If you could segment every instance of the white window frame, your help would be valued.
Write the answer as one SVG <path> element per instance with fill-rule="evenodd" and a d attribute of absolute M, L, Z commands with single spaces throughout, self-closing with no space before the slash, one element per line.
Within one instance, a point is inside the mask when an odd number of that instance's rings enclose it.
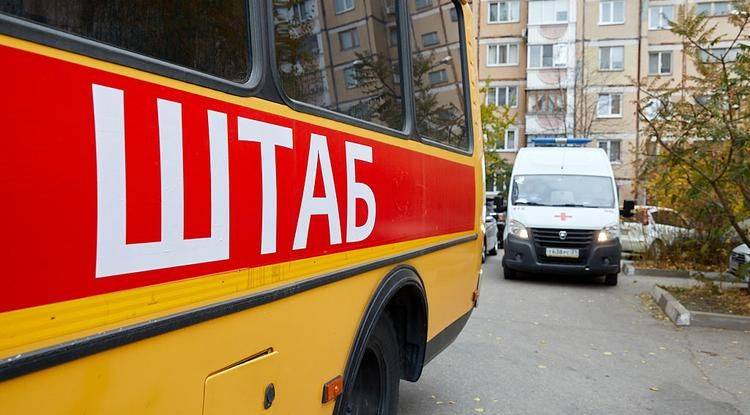
<path fill-rule="evenodd" d="M 599 48 L 599 70 L 602 71 L 614 72 L 619 71 L 624 71 L 624 59 L 625 61 L 624 52 L 624 46 L 603 46 Z M 622 66 L 618 68 L 613 67 L 613 63 L 614 61 L 612 57 L 614 49 L 622 50 L 622 63 L 621 61 Z M 605 68 L 602 67 L 602 58 L 604 50 L 609 50 L 609 67 Z"/>
<path fill-rule="evenodd" d="M 597 141 L 597 147 L 603 149 L 606 153 L 611 164 L 620 164 L 622 161 L 622 140 L 616 139 L 601 139 Z M 618 143 L 618 159 L 612 159 L 612 154 L 611 150 L 612 146 L 612 143 L 616 143 L 614 142 Z"/>
<path fill-rule="evenodd" d="M 519 57 L 520 43 L 494 43 L 492 44 L 488 44 L 486 50 L 487 54 L 486 61 L 486 67 L 517 66 L 519 63 Z M 505 63 L 494 62 L 490 62 L 490 55 L 491 57 L 490 49 L 494 47 L 498 49 L 495 53 L 496 60 L 500 56 L 499 51 L 500 47 L 506 48 L 506 52 L 507 62 Z M 515 54 L 511 54 L 511 50 L 515 50 Z"/>
<path fill-rule="evenodd" d="M 597 118 L 622 118 L 623 114 L 623 93 L 610 92 L 612 93 L 599 93 L 597 101 Z M 605 114 L 602 111 L 603 106 L 601 105 L 603 97 L 607 96 L 608 101 L 607 106 L 608 110 Z M 619 102 L 619 113 L 613 113 L 612 111 L 614 99 L 617 99 Z"/>
<path fill-rule="evenodd" d="M 530 0 L 528 7 L 529 13 L 528 20 L 528 24 L 533 25 L 561 24 L 568 23 L 570 19 L 570 13 L 568 0 Z M 541 10 L 552 9 L 555 16 L 553 20 L 542 20 L 544 19 L 536 20 L 534 17 L 536 12 L 533 9 L 532 4 L 537 3 L 550 3 L 545 6 L 540 6 Z M 566 19 L 562 20 L 558 20 L 559 14 L 562 10 L 562 6 L 564 6 Z M 560 10 L 556 9 L 560 6 Z"/>
<path fill-rule="evenodd" d="M 520 0 L 502 0 L 500 1 L 495 1 L 488 3 L 487 24 L 493 24 L 516 23 L 520 22 Z M 501 3 L 505 3 L 508 8 L 508 12 L 509 20 L 499 20 L 499 9 Z M 498 20 L 491 20 L 493 6 L 497 8 L 496 15 L 498 18 Z"/>
<path fill-rule="evenodd" d="M 439 85 L 448 82 L 448 74 L 446 69 L 441 69 L 433 71 L 432 71 L 428 73 L 428 80 L 431 86 L 432 85 Z M 438 82 L 432 82 L 432 80 L 431 75 L 434 73 L 443 73 L 446 75 Z"/>
<path fill-rule="evenodd" d="M 499 98 L 501 90 L 504 93 L 506 105 L 510 108 L 518 108 L 518 86 L 512 85 L 506 86 L 494 86 L 488 87 L 488 92 L 490 89 L 494 90 L 494 102 L 490 102 L 490 94 L 488 93 L 485 94 L 485 101 L 487 105 L 493 104 L 500 107 L 499 101 L 500 102 Z M 515 90 L 514 99 L 514 105 L 507 105 L 507 103 L 511 101 L 511 90 Z"/>
<path fill-rule="evenodd" d="M 355 7 L 355 0 L 334 0 L 335 15 L 336 14 L 340 14 L 353 10 Z M 345 7 L 343 9 L 339 9 L 339 1 L 343 3 Z M 347 3 L 352 3 L 348 6 Z"/>
<path fill-rule="evenodd" d="M 709 10 L 704 14 L 708 17 L 727 16 L 733 13 L 731 12 L 737 9 L 734 6 L 734 2 L 730 1 L 715 1 L 711 2 L 702 2 L 696 4 L 696 14 L 700 14 L 697 10 L 698 5 L 709 5 Z M 716 9 L 716 4 L 725 3 L 728 5 L 727 13 L 717 14 Z"/>
<path fill-rule="evenodd" d="M 601 0 L 599 10 L 599 25 L 620 25 L 625 23 L 625 13 L 626 15 L 625 6 L 625 0 Z M 615 8 L 615 3 L 619 3 L 622 4 L 623 13 L 622 14 L 622 20 L 614 20 Z M 604 20 L 604 7 L 605 3 L 609 4 L 609 20 Z"/>
<path fill-rule="evenodd" d="M 670 13 L 673 19 L 674 17 L 674 5 L 663 5 L 659 6 L 653 6 L 649 7 L 648 15 L 649 23 L 649 30 L 668 30 L 671 28 L 664 12 L 664 10 L 668 9 L 672 11 Z M 658 22 L 654 22 L 652 10 L 659 10 L 659 17 Z"/>
<path fill-rule="evenodd" d="M 568 45 L 564 43 L 560 44 L 546 44 L 530 45 L 528 46 L 527 67 L 531 69 L 540 69 L 563 68 L 567 67 L 568 53 Z M 552 47 L 552 66 L 544 66 L 544 47 Z M 534 50 L 538 50 L 540 66 L 532 66 L 532 55 Z"/>
<path fill-rule="evenodd" d="M 501 152 L 517 152 L 519 147 L 519 139 L 518 128 L 514 126 L 510 126 L 505 129 L 502 142 L 502 148 L 498 148 L 496 142 L 496 151 Z M 509 133 L 512 133 L 514 137 L 514 144 L 512 148 L 508 146 Z"/>
<path fill-rule="evenodd" d="M 648 75 L 653 76 L 662 76 L 671 75 L 674 62 L 673 61 L 673 55 L 672 51 L 650 51 L 648 54 Z M 657 61 L 658 63 L 657 72 L 651 72 L 651 55 L 657 54 Z M 662 72 L 663 66 L 663 62 L 662 55 L 666 55 L 665 54 L 669 55 L 669 72 Z"/>
<path fill-rule="evenodd" d="M 432 32 L 427 32 L 422 34 L 420 37 L 421 42 L 423 47 L 430 47 L 441 44 L 437 31 L 430 31 Z M 426 36 L 430 36 L 430 40 L 434 38 L 434 42 L 427 43 L 425 42 Z"/>
<path fill-rule="evenodd" d="M 356 78 L 357 72 L 357 68 L 354 66 L 350 66 L 343 69 L 343 73 L 344 77 L 345 85 L 347 89 L 351 89 L 355 88 L 359 86 L 359 82 Z"/>
<path fill-rule="evenodd" d="M 339 45 L 340 51 L 350 51 L 359 47 L 360 46 L 359 37 L 359 33 L 357 28 L 349 29 L 338 32 Z M 342 40 L 342 36 L 344 36 L 348 33 L 351 38 L 351 42 L 352 46 L 344 49 L 344 43 Z"/>

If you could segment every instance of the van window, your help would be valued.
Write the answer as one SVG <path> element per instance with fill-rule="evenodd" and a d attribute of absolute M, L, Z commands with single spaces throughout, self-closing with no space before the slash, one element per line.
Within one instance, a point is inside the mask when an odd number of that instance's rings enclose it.
<path fill-rule="evenodd" d="M 461 149 L 469 149 L 469 144 L 463 78 L 459 22 L 451 20 L 451 12 L 457 10 L 455 5 L 421 3 L 417 0 L 408 1 L 411 24 L 412 62 L 414 81 L 414 92 L 416 104 L 416 123 L 418 133 L 423 137 L 442 144 Z M 430 43 L 416 41 L 430 37 Z M 426 13 L 426 8 L 434 8 L 436 12 Z"/>
<path fill-rule="evenodd" d="M 512 204 L 517 205 L 570 207 L 599 208 L 614 208 L 614 191 L 611 177 L 600 176 L 566 175 L 523 175 L 514 177 L 512 192 Z"/>
<path fill-rule="evenodd" d="M 331 2 L 318 2 L 307 12 L 308 19 L 300 22 L 290 10 L 300 0 L 280 0 L 273 2 L 276 64 L 284 93 L 293 100 L 357 118 L 372 123 L 399 130 L 403 128 L 404 116 L 398 43 L 398 21 L 396 13 L 383 11 L 394 9 L 392 0 L 370 0 L 370 6 L 357 13 L 335 14 L 334 10 L 327 10 Z M 336 5 L 351 4 L 353 8 L 354 2 L 337 1 Z"/>
<path fill-rule="evenodd" d="M 188 2 L 161 0 L 102 0 L 98 1 L 76 0 L 10 0 L 0 2 L 0 13 L 9 14 L 62 31 L 236 82 L 243 82 L 248 79 L 250 68 L 250 51 L 247 0 L 201 0 Z"/>

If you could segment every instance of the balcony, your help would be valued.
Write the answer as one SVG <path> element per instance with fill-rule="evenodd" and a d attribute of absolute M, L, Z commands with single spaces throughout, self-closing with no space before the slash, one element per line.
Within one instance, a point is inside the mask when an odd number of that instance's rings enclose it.
<path fill-rule="evenodd" d="M 571 133 L 573 122 L 573 114 L 555 113 L 540 113 L 538 114 L 527 114 L 526 116 L 525 131 L 527 135 L 531 134 L 536 135 L 562 135 Z"/>

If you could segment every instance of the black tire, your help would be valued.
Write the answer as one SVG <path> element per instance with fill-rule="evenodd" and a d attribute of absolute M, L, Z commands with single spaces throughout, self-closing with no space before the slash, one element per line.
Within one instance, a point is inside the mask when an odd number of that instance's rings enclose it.
<path fill-rule="evenodd" d="M 398 409 L 399 385 L 402 369 L 399 345 L 396 333 L 391 319 L 387 314 L 383 314 L 367 342 L 351 391 L 344 403 L 344 415 L 383 415 L 396 414 Z"/>
<path fill-rule="evenodd" d="M 611 274 L 606 274 L 604 280 L 604 284 L 610 286 L 616 286 L 618 283 L 618 273 L 609 273 Z"/>
<path fill-rule="evenodd" d="M 504 279 L 511 280 L 516 279 L 517 277 L 517 271 L 510 268 L 506 266 L 503 266 L 503 271 Z"/>

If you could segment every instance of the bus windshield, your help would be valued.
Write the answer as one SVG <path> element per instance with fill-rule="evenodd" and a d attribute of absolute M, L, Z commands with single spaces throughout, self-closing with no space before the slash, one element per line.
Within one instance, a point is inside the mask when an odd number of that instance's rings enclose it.
<path fill-rule="evenodd" d="M 566 175 L 523 175 L 514 177 L 512 189 L 512 204 L 517 205 L 571 207 L 596 208 L 613 208 L 615 203 L 612 179 L 608 177 L 600 176 Z"/>

